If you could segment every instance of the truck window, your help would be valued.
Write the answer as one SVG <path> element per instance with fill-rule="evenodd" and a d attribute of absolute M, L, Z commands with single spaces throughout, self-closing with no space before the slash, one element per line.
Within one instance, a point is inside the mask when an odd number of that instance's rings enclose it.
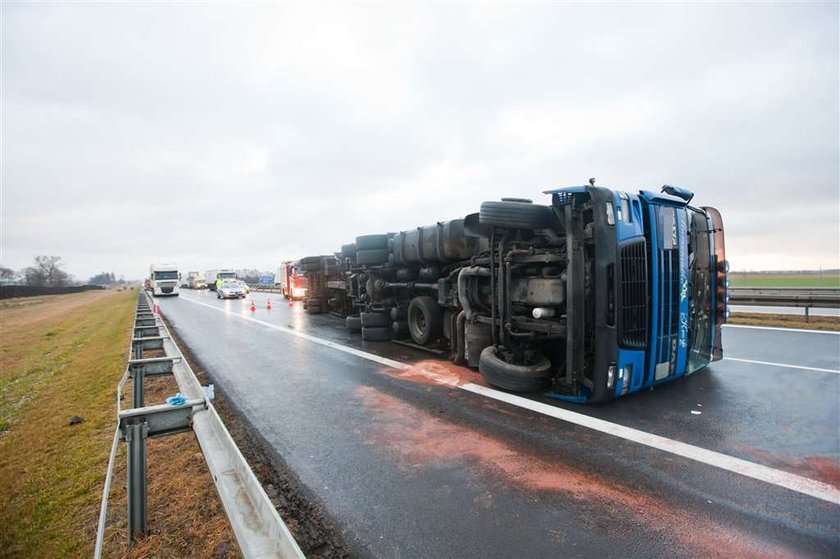
<path fill-rule="evenodd" d="M 712 294 L 712 276 L 713 272 L 711 256 L 713 239 L 705 213 L 690 209 L 691 220 L 689 248 L 689 287 L 690 293 L 689 328 L 690 349 L 686 373 L 687 375 L 708 365 L 711 358 L 711 332 Z"/>

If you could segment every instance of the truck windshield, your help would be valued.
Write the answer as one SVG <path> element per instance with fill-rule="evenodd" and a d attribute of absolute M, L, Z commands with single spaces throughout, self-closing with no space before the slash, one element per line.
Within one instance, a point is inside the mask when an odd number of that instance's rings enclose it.
<path fill-rule="evenodd" d="M 154 274 L 154 280 L 178 280 L 178 271 L 155 271 Z"/>
<path fill-rule="evenodd" d="M 689 351 L 686 375 L 704 367 L 711 362 L 712 327 L 711 322 L 712 306 L 713 271 L 711 258 L 713 237 L 709 227 L 706 214 L 690 208 L 689 273 L 690 308 L 689 317 Z"/>
<path fill-rule="evenodd" d="M 228 272 L 226 273 L 220 273 L 216 276 L 221 279 L 235 279 L 237 275 L 233 272 Z"/>

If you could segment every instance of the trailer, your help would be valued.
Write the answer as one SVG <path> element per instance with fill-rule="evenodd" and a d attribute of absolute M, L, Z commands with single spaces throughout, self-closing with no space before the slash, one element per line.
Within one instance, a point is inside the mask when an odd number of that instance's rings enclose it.
<path fill-rule="evenodd" d="M 347 328 L 361 332 L 363 341 L 395 340 L 447 353 L 454 362 L 477 368 L 488 382 L 502 389 L 520 392 L 547 391 L 553 397 L 575 402 L 601 402 L 643 390 L 691 374 L 722 358 L 721 326 L 728 316 L 727 273 L 722 218 L 713 207 L 691 207 L 692 192 L 667 185 L 658 193 L 647 191 L 628 193 L 595 186 L 590 185 L 549 190 L 550 204 L 542 205 L 517 197 L 481 203 L 479 212 L 457 219 L 392 233 L 361 236 L 330 257 L 318 256 L 301 259 L 310 285 L 307 312 L 345 315 Z"/>

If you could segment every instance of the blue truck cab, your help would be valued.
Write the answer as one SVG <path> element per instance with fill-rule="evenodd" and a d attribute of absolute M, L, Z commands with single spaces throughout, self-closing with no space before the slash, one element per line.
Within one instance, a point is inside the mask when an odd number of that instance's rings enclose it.
<path fill-rule="evenodd" d="M 727 264 L 725 257 L 723 226 L 720 214 L 715 208 L 690 206 L 693 194 L 683 188 L 666 186 L 661 193 L 646 191 L 628 193 L 590 185 L 545 191 L 553 197 L 551 206 L 564 228 L 567 256 L 564 367 L 554 379 L 552 396 L 581 403 L 606 401 L 689 375 L 722 358 L 721 327 L 727 316 Z"/>

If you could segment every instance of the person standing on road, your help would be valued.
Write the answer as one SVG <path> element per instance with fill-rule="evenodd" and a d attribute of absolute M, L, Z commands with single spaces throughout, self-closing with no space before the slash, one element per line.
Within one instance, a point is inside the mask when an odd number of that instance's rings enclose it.
<path fill-rule="evenodd" d="M 221 278 L 217 278 L 215 285 L 217 290 L 221 288 L 222 284 L 222 280 Z"/>

